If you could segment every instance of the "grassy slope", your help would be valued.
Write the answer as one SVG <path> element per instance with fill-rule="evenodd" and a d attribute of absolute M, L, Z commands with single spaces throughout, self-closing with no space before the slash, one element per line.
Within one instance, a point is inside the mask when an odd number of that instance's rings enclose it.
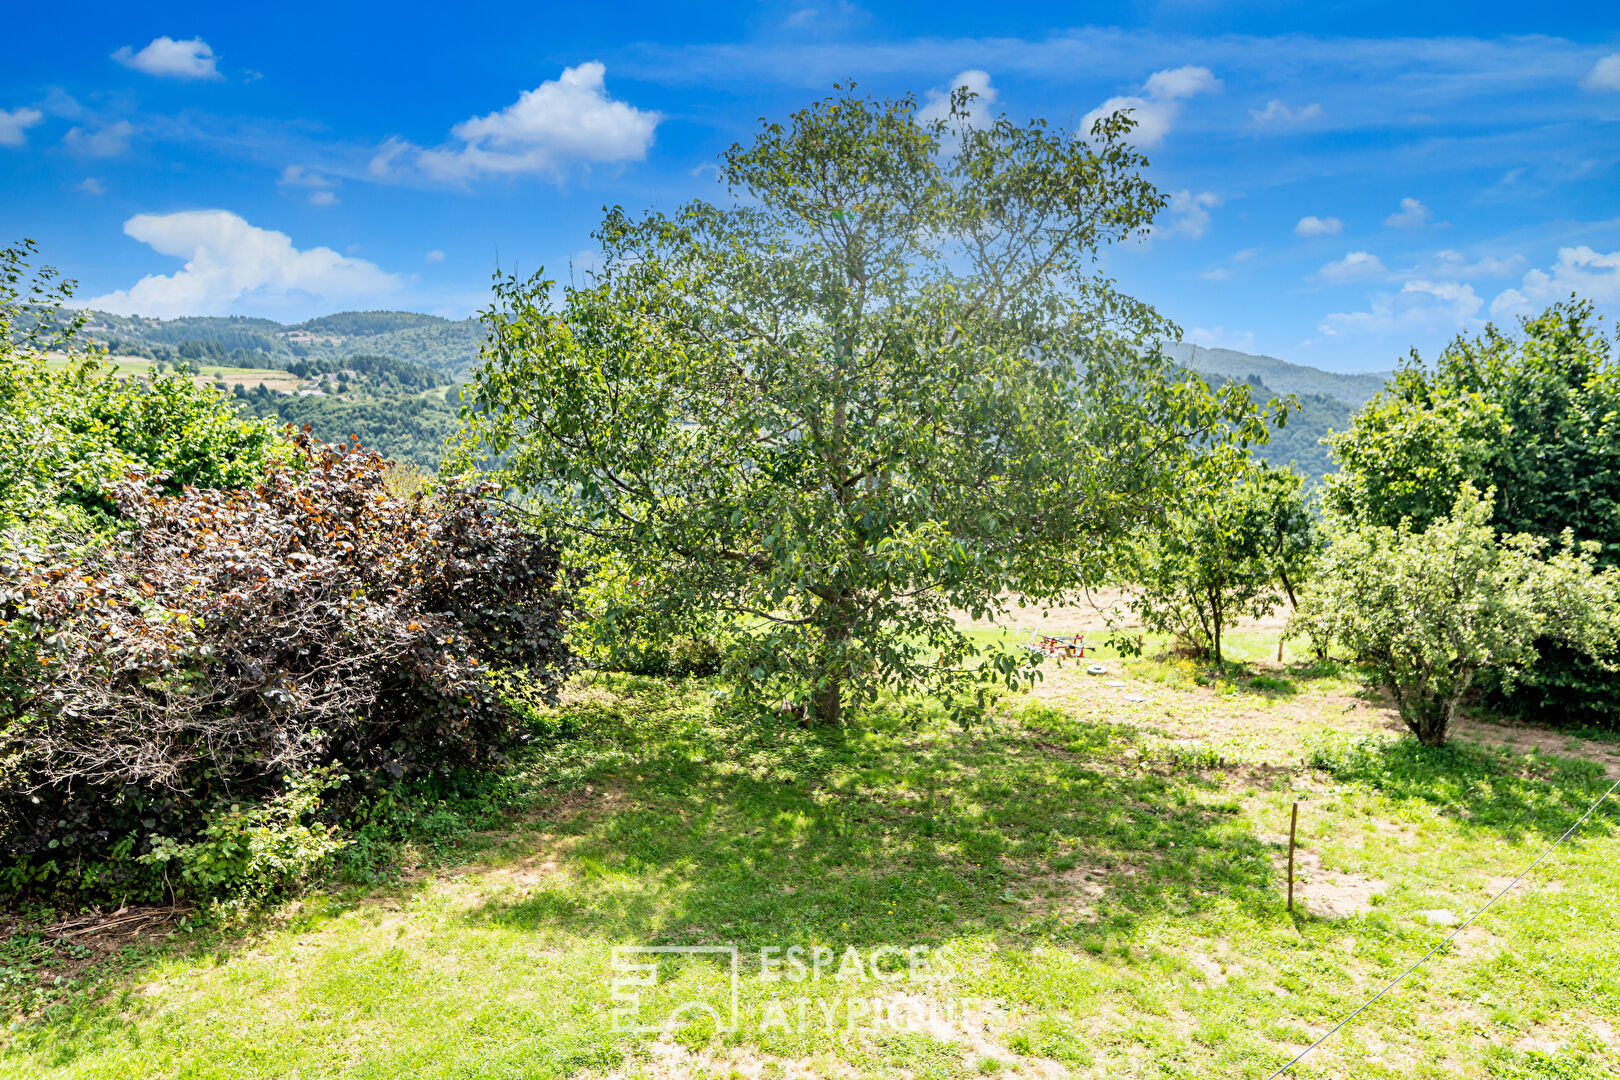
<path fill-rule="evenodd" d="M 513 780 L 520 815 L 505 828 L 472 835 L 451 805 L 426 819 L 422 842 L 452 859 L 393 887 L 310 896 L 250 935 L 182 941 L 142 958 L 98 1000 L 75 1000 L 15 1029 L 0 1070 L 10 1076 L 362 1077 L 651 1076 L 1264 1076 L 1438 939 L 1423 910 L 1472 911 L 1495 879 L 1522 869 L 1601 789 L 1606 748 L 1560 737 L 1557 745 L 1594 761 L 1466 742 L 1440 755 L 1422 754 L 1387 730 L 1388 718 L 1334 672 L 1273 668 L 1262 679 L 1204 685 L 1191 665 L 1109 660 L 1110 677 L 1088 677 L 1070 664 L 984 729 L 962 733 L 923 713 L 886 715 L 847 737 L 742 729 L 716 717 L 706 685 L 609 678 L 577 684 L 563 710 L 579 736 L 529 753 Z M 1300 1077 L 1598 1077 L 1620 1018 L 1620 809 L 1611 804 L 1560 854 L 1411 981 L 1313 1055 Z M 934 983 L 773 985 L 743 978 L 741 1035 L 690 1026 L 671 1039 L 614 1036 L 607 1013 L 613 943 L 783 945 L 947 945 L 954 956 Z M 1385 883 L 1384 898 L 1345 920 L 1284 911 L 1280 868 L 1290 802 L 1302 798 L 1303 897 L 1367 878 Z M 846 1028 L 848 1000 L 889 994 L 989 1002 L 969 1031 Z M 658 1001 L 684 994 L 725 1005 L 724 979 L 711 961 L 666 962 Z M 804 1030 L 757 1030 L 768 1002 L 813 997 Z M 1239 643 L 1261 656 L 1275 643 Z M 835 1008 L 835 1030 L 814 1018 Z"/>

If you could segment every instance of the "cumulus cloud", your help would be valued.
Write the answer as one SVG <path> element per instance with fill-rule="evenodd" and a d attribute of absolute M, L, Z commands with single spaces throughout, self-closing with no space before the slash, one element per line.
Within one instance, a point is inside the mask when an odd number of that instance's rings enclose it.
<path fill-rule="evenodd" d="M 1491 314 L 1524 313 L 1568 297 L 1572 294 L 1603 304 L 1620 302 L 1620 251 L 1601 253 L 1586 245 L 1559 249 L 1557 262 L 1547 270 L 1536 268 L 1526 272 L 1519 287 L 1503 291 L 1492 301 Z"/>
<path fill-rule="evenodd" d="M 445 253 L 441 250 L 435 249 L 427 252 L 423 259 L 427 262 L 432 263 L 444 262 L 445 258 Z"/>
<path fill-rule="evenodd" d="M 78 190 L 94 196 L 98 196 L 104 194 L 106 190 L 105 182 L 101 178 L 93 177 L 87 177 L 76 186 Z"/>
<path fill-rule="evenodd" d="M 1300 218 L 1293 231 L 1299 236 L 1308 237 L 1327 235 L 1336 235 L 1342 232 L 1342 221 L 1335 217 L 1328 217 L 1324 218 L 1311 215 Z"/>
<path fill-rule="evenodd" d="M 1400 210 L 1383 219 L 1386 226 L 1398 228 L 1419 228 L 1426 224 L 1432 216 L 1431 210 L 1415 198 L 1408 197 L 1400 199 Z"/>
<path fill-rule="evenodd" d="M 1322 113 L 1322 106 L 1316 102 L 1296 109 L 1289 106 L 1280 99 L 1271 99 L 1263 110 L 1250 110 L 1251 116 L 1257 125 L 1279 127 L 1303 123 L 1318 118 Z"/>
<path fill-rule="evenodd" d="M 224 76 L 216 69 L 217 58 L 208 44 L 200 38 L 178 41 L 162 35 L 137 52 L 129 46 L 123 46 L 111 54 L 112 59 L 127 67 L 153 76 L 182 79 L 219 79 Z"/>
<path fill-rule="evenodd" d="M 1157 146 L 1168 133 L 1181 108 L 1181 101 L 1196 95 L 1218 91 L 1222 85 L 1208 68 L 1190 65 L 1153 73 L 1144 85 L 1144 95 L 1115 96 L 1085 115 L 1080 129 L 1088 134 L 1096 121 L 1119 111 L 1128 111 L 1137 123 L 1131 134 L 1132 141 L 1144 148 Z"/>
<path fill-rule="evenodd" d="M 334 189 L 337 183 L 330 178 L 315 172 L 310 172 L 301 166 L 289 165 L 284 169 L 277 182 L 279 187 L 303 189 L 308 190 L 308 201 L 313 205 L 323 207 L 335 205 L 339 201 Z"/>
<path fill-rule="evenodd" d="M 162 215 L 140 214 L 127 220 L 123 232 L 162 254 L 187 260 L 183 268 L 170 275 L 148 275 L 127 290 L 119 290 L 85 301 L 89 307 L 121 314 L 172 317 L 183 315 L 217 315 L 242 312 L 300 310 L 362 300 L 373 301 L 395 291 L 402 281 L 368 261 L 342 256 L 326 246 L 300 250 L 281 232 L 255 227 L 236 214 L 223 210 L 196 210 Z"/>
<path fill-rule="evenodd" d="M 1339 283 L 1381 276 L 1386 273 L 1386 269 L 1379 256 L 1363 251 L 1352 251 L 1341 259 L 1325 264 L 1315 275 L 1318 280 L 1333 283 Z"/>
<path fill-rule="evenodd" d="M 1202 237 L 1211 222 L 1210 209 L 1220 205 L 1220 198 L 1212 192 L 1193 193 L 1189 190 L 1183 190 L 1172 194 L 1167 210 L 1171 220 L 1167 230 L 1173 234 L 1197 239 Z"/>
<path fill-rule="evenodd" d="M 1373 298 L 1368 311 L 1330 314 L 1318 327 L 1327 336 L 1340 336 L 1356 332 L 1374 334 L 1409 334 L 1422 331 L 1440 331 L 1448 334 L 1476 325 L 1483 302 L 1470 285 L 1451 282 L 1412 281 L 1405 284 L 1399 293 L 1381 293 Z"/>
<path fill-rule="evenodd" d="M 0 146 L 20 147 L 26 143 L 25 130 L 39 124 L 44 120 L 44 114 L 38 109 L 24 107 L 13 110 L 0 109 Z"/>
<path fill-rule="evenodd" d="M 461 184 L 480 176 L 538 174 L 560 179 L 573 163 L 612 163 L 644 160 L 662 116 L 610 98 L 605 91 L 605 66 L 597 61 L 565 69 L 559 77 L 521 94 L 517 102 L 501 110 L 459 123 L 451 130 L 456 143 L 425 149 L 398 138 L 387 139 L 371 161 L 370 172 L 381 179 L 409 169 L 432 181 Z"/>
<path fill-rule="evenodd" d="M 1580 81 L 1582 88 L 1591 92 L 1620 91 L 1620 53 L 1614 53 L 1599 59 Z"/>
<path fill-rule="evenodd" d="M 977 96 L 969 102 L 967 122 L 970 127 L 980 127 L 988 121 L 990 108 L 997 101 L 998 91 L 991 84 L 991 77 L 986 71 L 971 69 L 962 72 L 955 77 L 947 89 L 928 91 L 926 103 L 917 112 L 916 119 L 919 124 L 950 120 L 951 94 L 958 88 L 966 88 Z"/>
<path fill-rule="evenodd" d="M 1522 254 L 1514 254 L 1505 258 L 1486 255 L 1471 261 L 1462 253 L 1452 250 L 1441 250 L 1433 256 L 1420 276 L 1454 279 L 1495 278 L 1511 277 L 1524 271 L 1526 260 Z"/>
<path fill-rule="evenodd" d="M 91 158 L 109 158 L 121 155 L 128 149 L 131 137 L 136 133 L 136 128 L 127 121 L 118 121 L 92 129 L 78 126 L 70 129 L 62 139 L 64 147 L 77 156 Z"/>

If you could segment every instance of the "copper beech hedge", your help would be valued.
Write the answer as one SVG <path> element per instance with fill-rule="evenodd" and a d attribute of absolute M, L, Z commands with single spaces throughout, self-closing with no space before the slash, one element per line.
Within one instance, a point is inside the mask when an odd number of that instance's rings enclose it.
<path fill-rule="evenodd" d="M 449 482 L 406 498 L 389 493 L 384 460 L 356 446 L 317 444 L 302 436 L 292 462 L 271 469 L 255 490 L 194 490 L 166 498 L 151 479 L 132 475 L 109 492 L 129 528 L 91 553 L 11 548 L 0 557 L 0 617 L 5 620 L 0 676 L 0 828 L 14 883 L 22 866 L 41 879 L 83 860 L 132 859 L 149 849 L 152 838 L 192 836 L 213 807 L 270 795 L 286 776 L 336 762 L 360 785 L 498 760 L 519 730 L 488 672 L 525 667 L 530 687 L 554 687 L 570 665 L 563 635 L 572 611 L 572 584 L 555 547 L 502 514 L 486 489 Z"/>

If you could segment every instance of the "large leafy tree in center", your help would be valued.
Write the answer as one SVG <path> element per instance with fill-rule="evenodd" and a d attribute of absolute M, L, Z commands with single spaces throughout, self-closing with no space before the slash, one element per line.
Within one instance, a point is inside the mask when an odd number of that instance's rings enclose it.
<path fill-rule="evenodd" d="M 1147 344 L 1170 329 L 1148 306 L 1119 294 L 1094 265 L 1102 247 L 1145 231 L 1166 200 L 1141 174 L 1147 162 L 1128 145 L 1128 117 L 1099 121 L 1089 141 L 1039 123 L 978 120 L 972 96 L 958 91 L 949 118 L 922 123 L 913 100 L 878 102 L 841 91 L 725 153 L 721 172 L 733 201 L 635 220 L 613 209 L 598 232 L 602 269 L 555 300 L 544 276 L 498 278 L 484 365 L 473 383 L 467 415 L 474 451 L 497 463 L 526 506 L 580 538 L 598 572 L 593 627 L 606 643 L 724 623 L 732 683 L 754 701 L 788 700 L 826 723 L 885 687 L 925 688 L 971 704 L 987 682 L 1016 679 L 1018 661 L 999 649 L 985 656 L 954 626 L 953 609 L 984 615 L 1012 591 L 1039 600 L 1073 586 L 1129 527 L 1158 511 L 1180 465 L 1201 440 L 1259 431 L 1241 387 L 1214 396 L 1198 381 L 1183 382 Z"/>

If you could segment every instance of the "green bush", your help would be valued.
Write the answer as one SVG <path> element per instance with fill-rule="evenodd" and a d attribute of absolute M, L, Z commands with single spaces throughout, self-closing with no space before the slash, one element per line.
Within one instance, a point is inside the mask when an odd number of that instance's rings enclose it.
<path fill-rule="evenodd" d="M 152 837 L 150 848 L 138 861 L 163 869 L 166 881 L 176 881 L 185 893 L 260 899 L 305 881 L 347 844 L 334 825 L 318 821 L 322 793 L 345 782 L 348 776 L 328 767 L 286 779 L 281 791 L 262 803 L 234 803 L 215 809 L 193 840 L 183 841 L 164 836 Z"/>
<path fill-rule="evenodd" d="M 247 487 L 291 447 L 276 422 L 241 418 L 230 400 L 213 387 L 200 387 L 183 374 L 160 375 L 149 382 L 112 377 L 97 353 L 77 348 L 81 318 L 64 320 L 59 305 L 71 296 L 72 284 L 44 267 L 24 289 L 32 243 L 0 250 L 0 528 L 40 541 L 111 530 L 117 513 L 105 489 L 133 470 L 154 478 L 171 495 L 188 485 L 210 488 Z M 66 362 L 48 360 L 48 354 L 65 354 Z"/>
<path fill-rule="evenodd" d="M 1526 534 L 1554 540 L 1570 529 L 1576 540 L 1595 542 L 1600 566 L 1620 566 L 1620 391 L 1620 356 L 1587 301 L 1555 305 L 1537 317 L 1524 319 L 1516 336 L 1488 327 L 1478 338 L 1458 337 L 1431 366 L 1413 354 L 1347 430 L 1331 439 L 1341 471 L 1326 480 L 1325 502 L 1332 512 L 1357 523 L 1394 528 L 1406 519 L 1417 532 L 1449 513 L 1457 490 L 1464 482 L 1497 494 L 1489 523 L 1502 535 Z M 1494 704 L 1516 713 L 1571 726 L 1620 727 L 1620 674 L 1580 652 L 1549 640 L 1537 644 L 1538 661 L 1510 682 L 1487 673 L 1480 682 Z"/>
<path fill-rule="evenodd" d="M 1499 537 L 1490 523 L 1492 499 L 1465 485 L 1448 514 L 1417 533 L 1408 519 L 1395 528 L 1379 525 L 1345 526 L 1339 518 L 1315 585 L 1292 622 L 1314 641 L 1336 642 L 1373 671 L 1378 682 L 1390 693 L 1403 721 L 1424 746 L 1442 746 L 1457 709 L 1483 672 L 1494 672 L 1507 683 L 1533 667 L 1539 656 L 1537 642 L 1552 639 L 1593 656 L 1611 652 L 1620 636 L 1620 572 L 1611 567 L 1598 573 L 1591 546 L 1577 545 L 1567 532 L 1559 548 L 1534 535 Z"/>

